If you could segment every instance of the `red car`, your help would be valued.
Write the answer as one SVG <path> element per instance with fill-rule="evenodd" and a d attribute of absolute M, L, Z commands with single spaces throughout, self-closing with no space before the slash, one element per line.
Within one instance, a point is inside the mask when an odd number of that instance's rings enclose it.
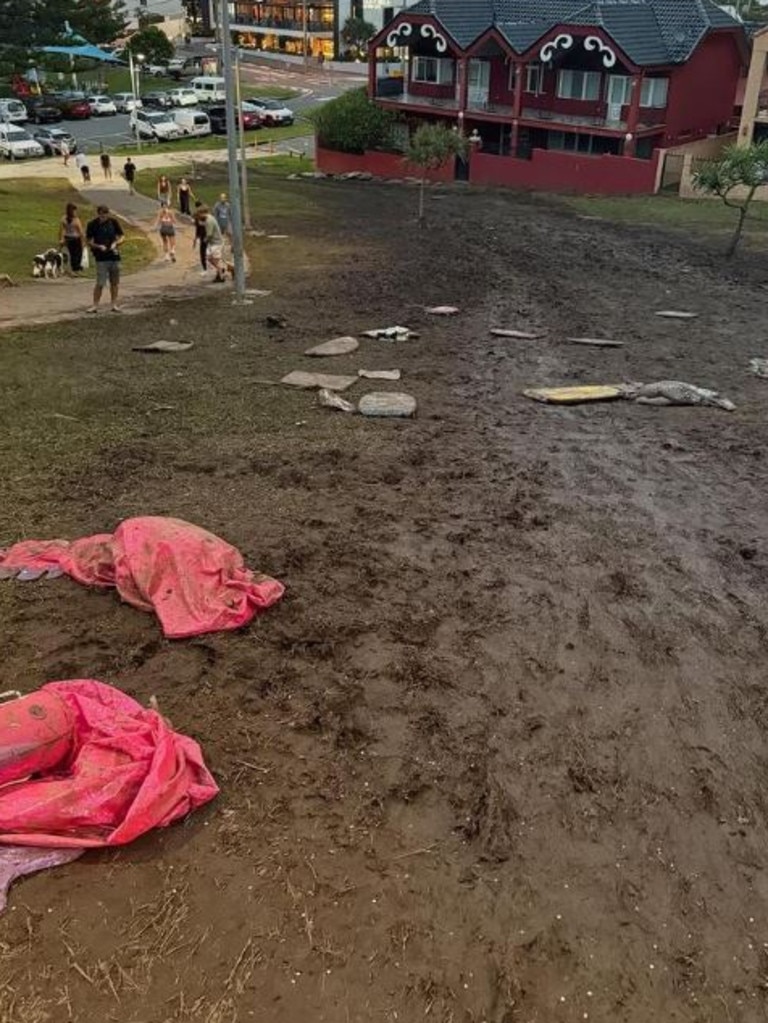
<path fill-rule="evenodd" d="M 211 123 L 211 129 L 214 134 L 226 134 L 226 108 L 223 106 L 214 106 L 205 109 L 208 115 Z M 258 129 L 262 127 L 262 119 L 260 113 L 252 110 L 245 109 L 245 104 L 243 104 L 243 128 L 245 131 Z M 236 111 L 236 122 L 239 129 L 239 118 Z"/>
<path fill-rule="evenodd" d="M 66 119 L 89 119 L 92 115 L 91 107 L 87 99 L 82 95 L 69 95 L 60 93 L 54 94 L 55 104 L 62 111 L 62 116 Z"/>

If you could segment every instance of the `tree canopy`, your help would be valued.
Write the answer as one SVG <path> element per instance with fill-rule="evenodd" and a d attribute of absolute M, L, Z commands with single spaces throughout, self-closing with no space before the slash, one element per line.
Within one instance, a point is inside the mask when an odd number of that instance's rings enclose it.
<path fill-rule="evenodd" d="M 71 33 L 97 45 L 110 42 L 124 31 L 127 25 L 126 10 L 123 0 L 0 0 L 0 57 L 4 64 L 25 65 L 29 56 L 37 49 L 50 45 L 67 45 L 71 40 Z"/>
<path fill-rule="evenodd" d="M 694 186 L 702 192 L 719 197 L 725 205 L 738 211 L 734 233 L 726 252 L 726 257 L 733 257 L 741 239 L 746 219 L 756 192 L 768 179 L 768 140 L 748 146 L 731 145 L 725 148 L 718 159 L 705 162 L 694 174 Z"/>
<path fill-rule="evenodd" d="M 174 46 L 163 32 L 153 24 L 132 35 L 126 47 L 135 55 L 142 53 L 150 64 L 164 64 L 174 56 Z"/>
<path fill-rule="evenodd" d="M 347 19 L 341 30 L 341 38 L 347 48 L 357 55 L 366 50 L 368 43 L 376 32 L 376 27 L 361 17 L 352 16 Z"/>

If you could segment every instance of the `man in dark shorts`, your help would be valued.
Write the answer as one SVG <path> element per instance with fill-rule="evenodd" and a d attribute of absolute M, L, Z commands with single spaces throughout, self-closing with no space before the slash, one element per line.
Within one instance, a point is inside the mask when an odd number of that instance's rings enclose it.
<path fill-rule="evenodd" d="M 123 174 L 129 189 L 130 194 L 134 194 L 134 185 L 136 169 L 136 166 L 129 155 L 123 168 Z"/>
<path fill-rule="evenodd" d="M 207 250 L 208 246 L 207 235 L 204 220 L 198 216 L 204 205 L 201 201 L 196 201 L 194 219 L 195 235 L 193 241 L 193 247 L 199 243 L 199 252 L 201 267 L 200 276 L 207 276 Z"/>
<path fill-rule="evenodd" d="M 96 270 L 96 282 L 93 294 L 93 303 L 88 312 L 97 313 L 103 290 L 108 281 L 110 288 L 111 307 L 113 312 L 121 312 L 118 302 L 120 274 L 120 255 L 119 248 L 124 239 L 124 232 L 116 218 L 110 215 L 108 207 L 101 205 L 97 207 L 97 217 L 89 222 L 86 229 L 86 240 L 89 245 L 94 258 Z"/>

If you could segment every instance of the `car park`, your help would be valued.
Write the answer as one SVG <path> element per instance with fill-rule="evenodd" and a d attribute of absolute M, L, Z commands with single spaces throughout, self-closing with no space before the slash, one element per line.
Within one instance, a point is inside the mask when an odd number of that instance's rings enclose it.
<path fill-rule="evenodd" d="M 107 116 L 117 114 L 117 108 L 112 98 L 107 95 L 97 95 L 92 97 L 88 100 L 91 110 L 92 116 Z"/>
<path fill-rule="evenodd" d="M 226 120 L 226 107 L 221 105 L 206 108 L 206 112 L 210 120 L 212 133 L 222 135 L 227 133 Z M 258 112 L 243 109 L 243 126 L 244 130 L 256 130 L 262 127 L 262 121 L 261 116 Z M 236 123 L 239 129 L 239 115 L 236 110 Z"/>
<path fill-rule="evenodd" d="M 44 155 L 48 156 L 61 155 L 62 151 L 62 144 L 66 143 L 70 154 L 74 155 L 77 151 L 77 143 L 75 138 L 63 128 L 39 127 L 31 130 L 30 135 L 43 149 Z"/>
<path fill-rule="evenodd" d="M 177 109 L 173 115 L 176 122 L 185 136 L 205 136 L 210 135 L 212 131 L 212 127 L 210 119 L 207 113 L 199 109 Z"/>
<path fill-rule="evenodd" d="M 23 123 L 27 121 L 29 116 L 26 107 L 20 100 L 12 98 L 0 99 L 0 121 L 16 123 Z"/>
<path fill-rule="evenodd" d="M 36 97 L 29 97 L 25 102 L 29 120 L 36 124 L 51 123 L 56 123 L 62 121 L 62 113 L 61 108 L 45 95 Z"/>
<path fill-rule="evenodd" d="M 18 125 L 4 121 L 0 126 L 0 155 L 8 159 L 20 159 L 38 157 L 42 157 L 44 153 L 43 147 L 29 135 L 27 131 Z"/>
<path fill-rule="evenodd" d="M 295 115 L 293 111 L 279 102 L 274 100 L 257 98 L 252 98 L 243 103 L 243 110 L 259 112 L 263 125 L 270 127 L 283 126 L 289 126 L 294 123 Z"/>
<path fill-rule="evenodd" d="M 132 93 L 126 92 L 122 92 L 113 94 L 113 99 L 118 113 L 130 113 L 137 109 L 141 109 L 143 105 L 141 99 L 137 99 Z"/>
<path fill-rule="evenodd" d="M 167 92 L 157 91 L 143 93 L 141 97 L 143 108 L 148 109 L 162 110 L 170 108 L 172 105 Z"/>
<path fill-rule="evenodd" d="M 198 104 L 198 97 L 196 93 L 192 88 L 184 87 L 179 87 L 168 92 L 168 96 L 172 106 L 181 107 L 193 106 Z"/>
<path fill-rule="evenodd" d="M 131 129 L 138 137 L 163 141 L 170 141 L 180 138 L 184 133 L 182 129 L 176 122 L 172 114 L 168 112 L 153 110 L 145 110 L 141 109 L 133 112 L 131 116 Z"/>

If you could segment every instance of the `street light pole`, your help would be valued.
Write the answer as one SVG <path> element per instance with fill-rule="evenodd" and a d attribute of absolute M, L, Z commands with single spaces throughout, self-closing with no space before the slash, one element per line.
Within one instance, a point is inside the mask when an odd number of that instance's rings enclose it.
<path fill-rule="evenodd" d="M 308 62 L 308 0 L 302 0 L 303 20 L 303 62 L 306 69 Z"/>
<path fill-rule="evenodd" d="M 242 207 L 237 160 L 237 131 L 235 111 L 236 91 L 234 85 L 232 47 L 229 6 L 229 0 L 221 0 L 221 33 L 222 73 L 225 80 L 226 100 L 226 116 L 229 190 L 232 210 L 231 226 L 236 299 L 243 302 L 245 294 L 245 264 L 244 260 Z"/>
<path fill-rule="evenodd" d="M 137 152 L 141 153 L 141 137 L 136 116 L 135 115 L 138 108 L 138 94 L 136 76 L 136 68 L 132 51 L 129 47 L 129 72 L 134 103 L 133 106 L 133 119 L 134 131 L 136 136 Z"/>
<path fill-rule="evenodd" d="M 243 225 L 245 230 L 250 230 L 252 226 L 250 204 L 248 194 L 248 178 L 245 133 L 241 91 L 241 78 L 240 51 L 239 46 L 236 51 L 235 64 L 236 92 L 236 98 L 239 121 L 239 137 L 241 158 L 240 165 L 242 199 Z"/>

